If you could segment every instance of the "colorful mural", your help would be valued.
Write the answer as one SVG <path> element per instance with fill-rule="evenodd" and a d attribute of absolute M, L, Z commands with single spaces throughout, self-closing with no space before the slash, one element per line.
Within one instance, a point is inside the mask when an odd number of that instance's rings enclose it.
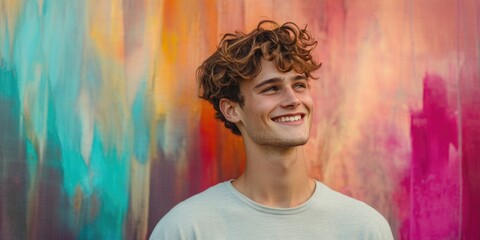
<path fill-rule="evenodd" d="M 63 1 L 41 0 L 0 0 L 0 239 L 145 239 L 162 216 L 176 203 L 217 183 L 237 176 L 243 167 L 242 142 L 214 120 L 212 107 L 196 97 L 195 69 L 214 49 L 223 32 L 250 31 L 261 19 L 272 19 L 279 22 L 292 21 L 309 28 L 319 42 L 315 55 L 324 65 L 317 73 L 319 80 L 312 82 L 316 107 L 312 137 L 306 148 L 311 175 L 337 190 L 369 203 L 387 218 L 397 239 L 480 239 L 480 64 L 479 60 L 480 2 L 473 0 L 416 1 L 412 0 L 362 1 L 310 0 L 261 1 L 251 0 L 155 0 Z"/>

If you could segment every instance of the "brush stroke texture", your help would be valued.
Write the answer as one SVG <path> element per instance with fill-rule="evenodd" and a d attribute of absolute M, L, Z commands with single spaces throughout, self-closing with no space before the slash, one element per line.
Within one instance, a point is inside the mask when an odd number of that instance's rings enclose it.
<path fill-rule="evenodd" d="M 262 19 L 273 19 L 280 22 L 293 21 L 302 26 L 307 24 L 319 42 L 315 57 L 325 64 L 316 74 L 320 79 L 312 83 L 316 105 L 312 138 L 306 146 L 309 174 L 337 190 L 369 203 L 387 218 L 397 239 L 479 239 L 480 193 L 480 107 L 479 46 L 480 4 L 475 0 L 403 1 L 265 0 L 188 1 L 160 0 L 59 1 L 47 0 L 0 1 L 0 239 L 145 239 L 162 216 L 176 203 L 221 181 L 236 177 L 244 167 L 241 139 L 233 135 L 213 118 L 214 112 L 209 104 L 196 98 L 195 68 L 213 51 L 222 33 L 238 30 L 247 32 Z"/>

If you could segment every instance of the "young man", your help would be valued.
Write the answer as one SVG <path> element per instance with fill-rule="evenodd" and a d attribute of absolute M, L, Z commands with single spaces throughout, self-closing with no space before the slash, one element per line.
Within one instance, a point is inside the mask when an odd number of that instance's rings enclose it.
<path fill-rule="evenodd" d="M 235 134 L 242 136 L 246 153 L 246 168 L 243 174 L 236 179 L 221 183 L 177 205 L 159 222 L 149 239 L 347 239 L 393 239 L 390 228 L 385 218 L 372 208 L 359 201 L 332 190 L 323 184 L 309 177 L 307 173 L 303 145 L 308 142 L 312 119 L 313 103 L 309 90 L 309 80 L 312 72 L 321 67 L 313 58 L 311 52 L 317 43 L 306 29 L 300 29 L 295 23 L 286 23 L 280 26 L 273 21 L 262 21 L 255 30 L 248 34 L 240 33 L 226 34 L 220 43 L 217 51 L 200 66 L 197 72 L 201 97 L 211 102 L 216 111 L 216 116 Z"/>

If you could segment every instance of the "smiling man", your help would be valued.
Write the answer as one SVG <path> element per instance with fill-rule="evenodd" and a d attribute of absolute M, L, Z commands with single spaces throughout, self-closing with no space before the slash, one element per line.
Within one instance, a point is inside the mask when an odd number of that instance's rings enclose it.
<path fill-rule="evenodd" d="M 242 175 L 235 179 L 218 184 L 197 195 L 190 198 L 174 207 L 157 225 L 149 239 L 346 239 L 393 239 L 390 228 L 384 217 L 375 210 L 364 203 L 332 190 L 320 182 L 309 177 L 306 168 L 304 146 L 309 138 L 314 104 L 310 94 L 309 82 L 312 77 L 311 73 L 320 68 L 321 64 L 315 61 L 311 54 L 317 43 L 306 29 L 301 29 L 295 24 L 290 22 L 280 25 L 272 21 L 261 21 L 255 30 L 247 34 L 236 32 L 224 36 L 215 53 L 200 66 L 197 73 L 201 97 L 209 101 L 216 111 L 216 117 L 220 120 L 235 134 L 239 135 L 243 138 L 246 155 L 246 168 Z"/>

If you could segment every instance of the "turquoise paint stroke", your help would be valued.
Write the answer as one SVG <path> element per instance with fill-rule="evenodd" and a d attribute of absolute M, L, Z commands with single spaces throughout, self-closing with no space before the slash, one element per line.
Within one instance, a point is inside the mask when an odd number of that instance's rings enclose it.
<path fill-rule="evenodd" d="M 149 113 L 149 109 L 145 103 L 146 97 L 146 81 L 142 81 L 137 91 L 135 99 L 132 108 L 133 121 L 134 129 L 134 153 L 136 158 L 138 162 L 142 163 L 146 163 L 148 159 L 150 137 L 149 130 L 149 119 L 148 115 Z"/>
<path fill-rule="evenodd" d="M 130 161 L 130 153 L 124 149 L 120 149 L 116 147 L 106 148 L 102 137 L 96 125 L 94 128 L 94 139 L 92 145 L 92 152 L 90 166 L 91 180 L 94 191 L 92 196 L 98 200 L 98 206 L 89 205 L 91 209 L 87 211 L 93 214 L 89 216 L 90 221 L 83 228 L 80 233 L 79 238 L 84 239 L 121 239 L 123 236 L 124 222 L 128 210 L 129 198 Z M 90 210 L 98 208 L 98 213 Z M 124 143 L 129 142 L 125 138 Z"/>
<path fill-rule="evenodd" d="M 45 1 L 43 10 L 44 14 L 43 18 L 44 24 L 44 38 L 42 42 L 42 47 L 45 57 L 46 73 L 48 74 L 54 98 L 55 117 L 58 137 L 62 147 L 62 168 L 64 172 L 63 185 L 65 191 L 72 202 L 77 190 L 81 190 L 82 198 L 87 198 L 92 194 L 93 189 L 90 183 L 90 176 L 88 167 L 85 160 L 81 154 L 82 134 L 82 123 L 79 112 L 78 99 L 79 94 L 82 84 L 82 72 L 83 64 L 86 60 L 83 53 L 84 49 L 84 39 L 86 39 L 84 13 L 85 7 L 81 1 L 62 2 L 54 1 Z"/>
<path fill-rule="evenodd" d="M 119 141 L 101 135 L 95 124 L 91 154 L 88 161 L 81 155 L 83 130 L 82 114 L 79 110 L 78 99 L 81 90 L 87 92 L 92 102 L 96 102 L 101 98 L 98 88 L 103 82 L 98 56 L 94 49 L 89 48 L 86 22 L 85 5 L 84 1 L 43 1 L 41 10 L 37 1 L 26 0 L 21 10 L 14 32 L 8 31 L 5 25 L 1 43 L 0 68 L 1 85 L 0 97 L 8 102 L 16 101 L 16 114 L 10 114 L 19 118 L 14 120 L 19 124 L 19 134 L 23 140 L 28 178 L 34 180 L 38 178 L 44 165 L 56 170 L 62 178 L 61 191 L 51 190 L 65 195 L 69 203 L 58 207 L 55 211 L 59 219 L 49 219 L 54 222 L 61 219 L 67 231 L 79 238 L 96 239 L 123 239 L 125 218 L 128 212 L 131 150 L 135 149 L 136 158 L 145 163 L 148 156 L 148 143 L 150 138 L 148 131 L 148 106 L 144 98 L 146 90 L 145 81 L 141 86 L 132 109 L 134 115 L 135 131 L 134 139 L 136 143 L 133 149 L 131 140 L 125 132 L 115 136 L 123 136 Z M 79 199 L 81 209 L 74 209 L 74 205 Z M 9 42 L 10 34 L 13 34 L 13 48 Z M 41 175 L 42 180 L 48 180 L 49 175 Z M 40 189 L 33 189 L 33 198 Z M 18 90 L 13 93 L 9 84 Z M 41 153 L 45 157 L 41 166 Z M 119 144 L 105 144 L 112 142 L 121 142 Z M 22 121 L 28 114 L 28 121 Z M 43 143 L 44 152 L 40 152 L 41 147 Z M 126 122 L 120 126 L 130 125 Z M 21 129 L 27 133 L 22 134 Z"/>
<path fill-rule="evenodd" d="M 38 4 L 34 1 L 27 1 L 23 10 L 24 10 L 20 15 L 14 37 L 14 44 L 13 64 L 16 68 L 17 74 L 20 104 L 23 113 L 29 109 L 32 126 L 27 130 L 39 139 L 45 139 L 46 127 L 46 119 L 43 114 L 48 106 L 45 104 L 47 100 L 45 91 L 48 83 L 45 75 L 40 72 L 42 68 L 41 62 L 43 61 L 40 50 L 40 43 L 42 35 L 40 32 L 41 26 L 41 21 L 38 12 Z M 26 95 L 25 91 L 31 85 L 36 83 L 35 88 L 42 88 L 34 95 Z M 24 105 L 28 109 L 23 109 Z M 25 103 L 26 99 L 29 102 Z"/>
<path fill-rule="evenodd" d="M 18 87 L 17 80 L 15 72 L 11 67 L 9 63 L 5 59 L 0 56 L 0 99 L 14 103 L 15 108 L 3 109 L 2 110 L 13 112 L 14 110 L 18 110 L 19 106 L 18 94 Z M 19 114 L 17 112 L 16 116 Z"/>
<path fill-rule="evenodd" d="M 77 186 L 81 188 L 83 194 L 88 196 L 92 191 L 89 181 L 88 169 L 80 153 L 81 145 L 81 123 L 78 115 L 76 102 L 80 86 L 83 57 L 81 44 L 85 34 L 81 29 L 85 29 L 81 2 L 61 2 L 44 1 L 43 7 L 40 12 L 37 1 L 27 1 L 17 26 L 14 44 L 15 45 L 14 64 L 18 68 L 19 98 L 23 101 L 28 98 L 28 102 L 22 102 L 20 106 L 26 106 L 30 112 L 30 119 L 31 126 L 26 126 L 27 130 L 39 140 L 45 141 L 47 132 L 56 130 L 61 145 L 62 157 L 62 165 L 64 173 L 63 186 L 72 203 Z M 25 91 L 33 84 L 37 85 L 34 92 L 27 96 Z M 55 121 L 54 128 L 46 129 L 48 121 Z M 44 113 L 49 113 L 47 117 Z"/>
<path fill-rule="evenodd" d="M 11 223 L 11 229 L 4 229 L 0 230 L 0 239 L 27 239 L 25 226 L 27 226 L 27 198 L 26 193 L 30 187 L 28 179 L 28 173 L 36 171 L 36 153 L 34 152 L 30 159 L 34 162 L 30 164 L 24 162 L 29 161 L 25 153 L 26 148 L 20 129 L 20 105 L 17 79 L 15 70 L 10 63 L 7 56 L 2 55 L 0 58 L 0 170 L 0 180 L 1 178 L 0 191 L 4 193 L 0 200 L 2 206 L 1 217 Z"/>
<path fill-rule="evenodd" d="M 11 56 L 10 36 L 9 23 L 8 18 L 4 18 L 3 25 L 4 26 L 0 26 L 0 30 L 4 29 L 3 30 L 5 31 L 2 32 L 0 31 L 0 43 L 4 43 L 0 45 L 0 68 L 7 69 L 8 66 L 5 66 L 6 62 L 10 60 Z M 7 79 L 2 77 L 1 79 Z"/>
<path fill-rule="evenodd" d="M 37 171 L 38 167 L 38 159 L 37 152 L 34 145 L 32 144 L 30 140 L 26 140 L 25 142 L 26 152 L 26 160 L 28 172 L 29 182 L 28 189 L 32 189 L 32 185 L 30 185 L 36 178 Z"/>

